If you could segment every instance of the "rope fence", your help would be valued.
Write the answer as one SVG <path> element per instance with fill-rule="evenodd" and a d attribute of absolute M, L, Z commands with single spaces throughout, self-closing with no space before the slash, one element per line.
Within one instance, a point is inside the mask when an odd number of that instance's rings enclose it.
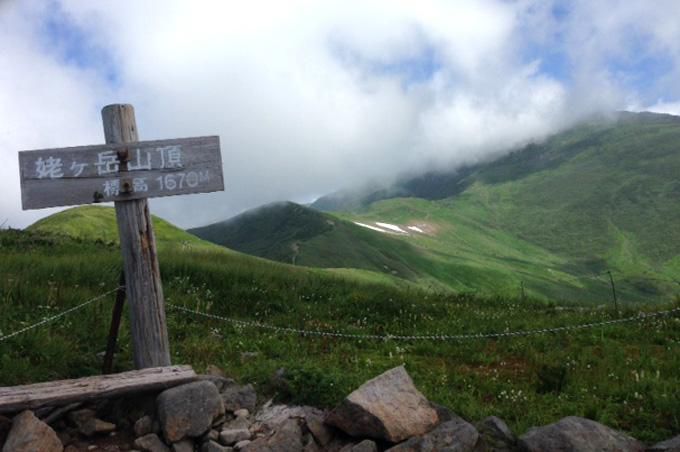
<path fill-rule="evenodd" d="M 288 327 L 282 327 L 254 321 L 241 320 L 203 312 L 168 303 L 167 305 L 170 309 L 214 320 L 223 321 L 237 326 L 264 329 L 280 333 L 310 336 L 330 337 L 351 339 L 413 341 L 460 341 L 478 339 L 489 339 L 513 337 L 522 337 L 576 330 L 581 330 L 611 325 L 642 321 L 655 318 L 674 315 L 680 313 L 680 307 L 664 311 L 659 311 L 651 313 L 641 313 L 637 315 L 619 319 L 615 319 L 574 325 L 509 332 L 473 333 L 451 335 L 447 334 L 419 335 L 363 334 L 321 330 L 310 330 Z"/>
<path fill-rule="evenodd" d="M 50 323 L 87 306 L 97 301 L 98 301 L 120 289 L 122 287 L 117 287 L 106 292 L 62 312 L 45 318 L 33 324 L 8 334 L 0 336 L 0 342 L 4 341 L 41 326 Z"/>
<path fill-rule="evenodd" d="M 680 313 L 680 307 L 668 310 L 649 313 L 643 313 L 623 318 L 606 320 L 595 322 L 537 329 L 482 333 L 448 334 L 418 334 L 414 335 L 386 334 L 371 334 L 351 333 L 334 330 L 311 330 L 273 325 L 256 321 L 244 320 L 203 312 L 183 306 L 167 303 L 168 309 L 189 314 L 207 319 L 222 321 L 242 328 L 253 328 L 272 331 L 278 333 L 307 336 L 328 337 L 348 339 L 388 341 L 461 341 L 479 339 L 491 339 L 533 336 L 545 334 L 589 329 L 619 324 L 638 322 L 661 317 L 672 316 Z M 0 342 L 4 341 L 59 319 L 104 298 L 125 286 L 119 286 L 57 314 L 45 318 L 35 323 L 8 334 L 0 336 Z"/>

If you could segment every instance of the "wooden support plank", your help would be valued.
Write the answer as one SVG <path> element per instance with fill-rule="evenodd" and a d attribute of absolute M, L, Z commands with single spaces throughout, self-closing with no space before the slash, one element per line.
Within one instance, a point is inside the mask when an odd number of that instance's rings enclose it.
<path fill-rule="evenodd" d="M 126 292 L 130 308 L 130 329 L 132 338 L 135 367 L 139 369 L 150 367 L 167 366 L 171 364 L 163 294 L 154 233 L 146 198 L 134 200 L 115 202 L 115 206 L 126 284 Z M 137 130 L 133 106 L 116 104 L 103 107 L 102 114 L 106 143 L 124 143 L 137 141 Z M 128 168 L 122 167 L 119 171 L 124 172 Z"/>
<path fill-rule="evenodd" d="M 0 387 L 0 413 L 8 413 L 45 406 L 51 406 L 62 405 L 101 398 L 116 397 L 140 392 L 160 390 L 197 380 L 197 376 L 191 366 L 181 365 L 174 366 L 151 368 L 101 376 L 95 376 L 69 380 L 64 380 L 10 387 Z"/>

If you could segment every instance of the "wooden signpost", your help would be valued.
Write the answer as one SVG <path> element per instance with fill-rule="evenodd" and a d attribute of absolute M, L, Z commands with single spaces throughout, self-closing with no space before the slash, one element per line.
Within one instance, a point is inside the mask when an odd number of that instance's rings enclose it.
<path fill-rule="evenodd" d="M 130 305 L 130 326 L 133 343 L 134 361 L 137 369 L 171 365 L 165 314 L 165 310 L 154 234 L 146 198 L 224 190 L 219 137 L 206 137 L 148 141 L 138 141 L 134 110 L 131 105 L 117 104 L 104 107 L 102 111 L 105 138 L 107 144 L 20 152 L 19 157 L 23 210 L 28 209 L 113 201 L 115 205 L 126 286 L 126 292 Z"/>

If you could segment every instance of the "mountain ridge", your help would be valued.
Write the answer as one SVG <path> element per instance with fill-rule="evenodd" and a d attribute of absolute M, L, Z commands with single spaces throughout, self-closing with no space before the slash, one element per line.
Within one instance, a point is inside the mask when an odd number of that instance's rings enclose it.
<path fill-rule="evenodd" d="M 680 118 L 668 115 L 626 113 L 618 115 L 618 120 L 586 123 L 550 137 L 541 144 L 531 144 L 493 161 L 449 172 L 430 173 L 360 196 L 350 193 L 323 198 L 312 204 L 312 208 L 345 208 L 331 212 L 333 217 L 351 223 L 374 224 L 380 222 L 404 225 L 427 220 L 439 225 L 439 233 L 431 236 L 393 236 L 389 238 L 407 243 L 416 251 L 402 257 L 420 278 L 437 281 L 456 290 L 491 291 L 523 291 L 547 297 L 606 300 L 611 295 L 607 280 L 595 278 L 606 270 L 612 270 L 620 285 L 623 297 L 633 300 L 671 296 L 676 290 L 680 266 L 680 212 L 675 206 L 680 199 L 680 184 L 675 180 L 680 168 Z M 325 232 L 301 242 L 317 240 L 316 251 L 322 255 L 339 247 Z M 333 266 L 332 259 L 326 259 L 323 266 Z"/>

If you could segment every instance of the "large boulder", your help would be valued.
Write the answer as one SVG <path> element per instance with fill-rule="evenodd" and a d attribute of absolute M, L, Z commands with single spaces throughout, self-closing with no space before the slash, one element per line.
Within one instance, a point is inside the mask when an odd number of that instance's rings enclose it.
<path fill-rule="evenodd" d="M 353 392 L 333 410 L 327 415 L 326 422 L 337 427 L 352 436 L 386 440 L 395 443 L 411 437 L 424 434 L 433 428 L 438 422 L 437 413 L 428 401 L 417 389 L 403 366 L 398 366 L 368 381 Z"/>
<path fill-rule="evenodd" d="M 32 411 L 27 410 L 14 417 L 11 428 L 1 452 L 33 452 L 37 451 L 46 452 L 63 452 L 63 446 L 56 433 L 46 424 L 38 419 Z"/>
<path fill-rule="evenodd" d="M 563 452 L 642 452 L 645 448 L 639 441 L 625 434 L 588 419 L 573 416 L 564 418 L 557 422 L 546 426 L 532 428 L 520 438 L 520 445 L 530 452 L 548 451 Z"/>
<path fill-rule="evenodd" d="M 668 440 L 660 442 L 647 449 L 647 452 L 680 452 L 680 434 Z"/>
<path fill-rule="evenodd" d="M 162 431 L 167 441 L 171 443 L 179 441 L 186 437 L 196 437 L 200 436 L 210 429 L 215 418 L 224 414 L 224 405 L 216 387 L 211 381 L 197 381 L 165 390 L 157 397 L 157 409 Z"/>
<path fill-rule="evenodd" d="M 470 452 L 474 450 L 479 438 L 479 434 L 474 426 L 457 416 L 453 416 L 451 420 L 442 423 L 430 432 L 420 437 L 414 437 L 390 449 L 389 452 L 433 452 L 437 451 L 458 452 Z"/>

